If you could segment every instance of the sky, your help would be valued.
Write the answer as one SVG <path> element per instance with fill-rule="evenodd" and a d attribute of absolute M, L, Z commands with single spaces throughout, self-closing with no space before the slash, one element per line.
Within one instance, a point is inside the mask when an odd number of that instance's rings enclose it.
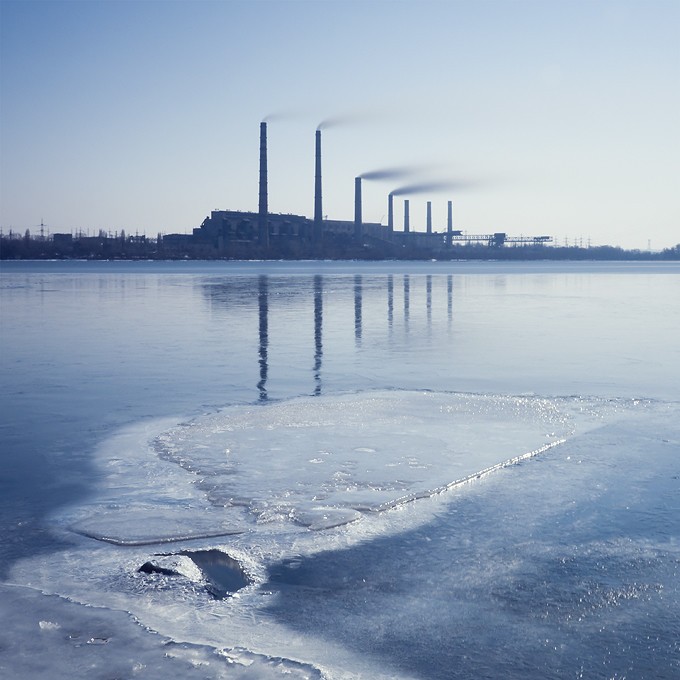
<path fill-rule="evenodd" d="M 190 233 L 214 209 L 258 211 L 259 122 L 268 121 L 269 211 L 313 216 L 315 130 L 322 121 L 324 215 L 331 219 L 354 219 L 354 177 L 383 168 L 409 170 L 401 178 L 363 182 L 363 219 L 387 224 L 387 194 L 405 184 L 438 183 L 443 189 L 409 195 L 412 230 L 425 231 L 426 201 L 432 201 L 434 229 L 445 230 L 447 200 L 453 201 L 454 228 L 470 234 L 551 235 L 559 244 L 606 245 L 655 250 L 680 244 L 680 0 L 69 0 L 0 0 L 0 229 L 36 233 L 42 221 L 49 232 L 124 230 L 129 234 Z M 402 229 L 402 196 L 395 198 L 396 229 Z"/>

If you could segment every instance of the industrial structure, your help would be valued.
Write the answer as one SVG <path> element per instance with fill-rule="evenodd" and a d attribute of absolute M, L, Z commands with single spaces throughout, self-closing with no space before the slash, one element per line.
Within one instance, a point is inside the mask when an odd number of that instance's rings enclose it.
<path fill-rule="evenodd" d="M 504 232 L 469 234 L 453 228 L 453 203 L 448 200 L 446 227 L 444 231 L 434 231 L 432 221 L 432 201 L 427 201 L 426 226 L 423 232 L 411 229 L 410 199 L 404 200 L 404 219 L 402 231 L 395 228 L 394 197 L 423 193 L 446 185 L 416 185 L 395 189 L 387 195 L 388 211 L 387 224 L 364 222 L 362 211 L 362 177 L 355 178 L 354 220 L 350 221 L 323 219 L 321 130 L 316 130 L 315 145 L 314 211 L 312 219 L 299 215 L 273 213 L 268 210 L 267 125 L 264 121 L 260 125 L 259 199 L 258 212 L 214 210 L 193 233 L 158 234 L 156 238 L 145 235 L 99 230 L 97 236 L 84 231 L 45 234 L 45 225 L 41 222 L 39 236 L 30 234 L 28 228 L 23 235 L 10 229 L 7 235 L 0 228 L 0 259 L 255 259 L 266 258 L 289 259 L 311 258 L 348 259 L 526 259 L 625 260 L 646 259 L 677 260 L 680 255 L 680 245 L 659 252 L 627 251 L 611 246 L 571 246 L 543 248 L 545 244 L 554 244 L 551 236 L 509 236 Z M 392 171 L 364 173 L 364 179 L 385 179 Z"/>
<path fill-rule="evenodd" d="M 369 247 L 388 256 L 404 248 L 439 253 L 458 245 L 484 244 L 493 247 L 501 247 L 507 244 L 540 246 L 553 240 L 548 236 L 524 237 L 509 237 L 504 231 L 491 234 L 468 235 L 459 230 L 453 230 L 453 215 L 452 202 L 448 201 L 447 229 L 442 232 L 432 231 L 432 201 L 427 202 L 426 232 L 418 232 L 411 229 L 409 199 L 404 200 L 403 231 L 396 231 L 394 223 L 394 195 L 388 194 L 388 225 L 364 222 L 362 218 L 362 177 L 355 178 L 355 192 L 354 221 L 324 219 L 323 213 L 321 129 L 316 130 L 315 145 L 314 210 L 312 219 L 299 215 L 273 213 L 269 211 L 268 197 L 267 150 L 267 122 L 260 122 L 259 203 L 258 213 L 215 209 L 188 238 L 193 244 L 215 249 L 219 253 L 227 255 L 239 247 L 256 246 L 263 252 L 290 252 L 291 247 L 319 252 L 329 243 L 351 245 L 357 248 Z"/>
<path fill-rule="evenodd" d="M 422 185 L 396 189 L 387 195 L 388 211 L 387 225 L 364 221 L 362 211 L 362 177 L 355 177 L 354 220 L 332 220 L 323 217 L 322 164 L 322 130 L 316 129 L 313 217 L 270 212 L 268 197 L 268 171 L 267 122 L 261 122 L 259 145 L 259 199 L 257 212 L 213 210 L 191 234 L 159 234 L 157 239 L 149 239 L 145 236 L 128 236 L 122 231 L 114 236 L 100 231 L 98 236 L 55 234 L 49 241 L 43 236 L 42 224 L 40 239 L 31 239 L 27 234 L 18 246 L 16 239 L 0 237 L 3 247 L 2 257 L 20 256 L 21 251 L 33 256 L 50 255 L 58 257 L 169 257 L 246 259 L 269 258 L 296 259 L 300 258 L 365 259 L 397 258 L 402 259 L 485 257 L 473 246 L 487 246 L 497 250 L 491 257 L 499 256 L 498 249 L 508 244 L 538 246 L 553 242 L 550 236 L 524 237 L 509 236 L 503 232 L 470 235 L 453 229 L 453 204 L 449 199 L 446 230 L 434 231 L 432 221 L 432 202 L 427 200 L 426 231 L 417 231 L 411 227 L 410 202 L 407 197 L 403 202 L 403 223 L 401 231 L 395 227 L 394 197 L 422 193 Z"/>

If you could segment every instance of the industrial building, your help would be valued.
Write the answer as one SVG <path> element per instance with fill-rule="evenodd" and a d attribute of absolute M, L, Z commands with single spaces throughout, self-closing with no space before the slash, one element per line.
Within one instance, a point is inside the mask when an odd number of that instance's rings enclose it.
<path fill-rule="evenodd" d="M 385 255 L 391 255 L 406 247 L 410 250 L 424 250 L 435 253 L 451 248 L 453 244 L 466 245 L 481 243 L 498 248 L 508 243 L 540 245 L 552 241 L 550 236 L 528 237 L 509 237 L 503 232 L 478 235 L 466 235 L 458 230 L 453 230 L 452 202 L 448 201 L 447 229 L 444 233 L 432 230 L 431 201 L 427 201 L 427 225 L 425 233 L 410 230 L 409 199 L 404 200 L 403 231 L 396 231 L 394 219 L 394 195 L 388 194 L 388 225 L 362 222 L 362 181 L 360 177 L 355 178 L 355 216 L 353 221 L 323 219 L 321 130 L 316 130 L 315 151 L 314 214 L 312 219 L 299 215 L 274 213 L 269 211 L 268 197 L 267 150 L 267 122 L 260 123 L 259 200 L 258 212 L 215 210 L 194 230 L 191 239 L 192 244 L 215 250 L 219 254 L 228 255 L 255 246 L 263 253 L 289 252 L 293 249 L 319 252 L 331 244 L 352 245 L 356 248 L 371 248 Z"/>

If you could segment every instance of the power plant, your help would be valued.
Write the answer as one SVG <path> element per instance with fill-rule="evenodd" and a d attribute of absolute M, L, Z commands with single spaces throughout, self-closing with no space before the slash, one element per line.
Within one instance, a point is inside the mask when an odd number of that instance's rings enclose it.
<path fill-rule="evenodd" d="M 551 236 L 512 236 L 500 231 L 472 234 L 453 229 L 453 202 L 448 199 L 446 230 L 434 230 L 432 215 L 432 201 L 426 201 L 425 231 L 412 228 L 409 198 L 404 199 L 404 220 L 401 231 L 395 225 L 394 198 L 468 187 L 470 183 L 433 182 L 400 186 L 387 193 L 387 224 L 363 221 L 362 180 L 393 180 L 414 175 L 414 168 L 400 167 L 364 172 L 354 180 L 354 219 L 350 221 L 325 219 L 323 213 L 321 132 L 328 120 L 317 128 L 315 138 L 314 207 L 312 219 L 301 215 L 274 213 L 269 210 L 267 122 L 261 121 L 259 139 L 259 199 L 257 212 L 226 210 L 215 210 L 191 233 L 158 233 L 157 239 L 140 233 L 133 235 L 99 229 L 96 235 L 84 231 L 44 234 L 44 224 L 40 224 L 40 236 L 31 236 L 28 230 L 22 235 L 12 231 L 5 235 L 0 231 L 0 259 L 321 259 L 512 259 L 516 260 L 529 259 L 638 259 L 641 251 L 627 251 L 611 246 L 588 246 L 564 243 L 564 247 L 542 248 L 546 244 L 554 244 Z M 678 247 L 647 255 L 644 259 L 677 259 Z"/>
<path fill-rule="evenodd" d="M 259 190 L 259 208 L 257 214 L 244 211 L 214 210 L 193 233 L 191 243 L 210 246 L 221 253 L 228 254 L 239 246 L 258 246 L 263 252 L 301 250 L 319 252 L 325 246 L 342 244 L 355 248 L 369 248 L 386 256 L 399 255 L 405 247 L 409 250 L 425 250 L 434 254 L 450 249 L 455 244 L 485 244 L 496 248 L 508 244 L 523 244 L 540 245 L 553 241 L 550 236 L 524 237 L 510 237 L 503 233 L 469 235 L 453 230 L 452 202 L 448 200 L 448 215 L 446 232 L 433 230 L 432 217 L 432 201 L 427 201 L 426 231 L 420 232 L 411 229 L 410 202 L 408 198 L 404 199 L 403 231 L 397 231 L 394 222 L 394 196 L 421 193 L 429 185 L 417 185 L 402 188 L 388 194 L 388 225 L 362 221 L 362 176 L 355 178 L 354 221 L 323 219 L 322 159 L 322 131 L 320 125 L 315 134 L 315 159 L 313 219 L 298 215 L 273 213 L 269 211 L 268 197 L 267 150 L 267 123 L 263 121 L 260 126 Z"/>

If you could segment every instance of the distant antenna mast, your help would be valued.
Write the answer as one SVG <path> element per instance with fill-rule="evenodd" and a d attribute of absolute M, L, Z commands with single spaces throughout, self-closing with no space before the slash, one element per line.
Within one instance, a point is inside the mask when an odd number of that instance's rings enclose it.
<path fill-rule="evenodd" d="M 44 225 L 43 220 L 41 217 L 40 232 L 41 241 L 44 241 Z"/>

